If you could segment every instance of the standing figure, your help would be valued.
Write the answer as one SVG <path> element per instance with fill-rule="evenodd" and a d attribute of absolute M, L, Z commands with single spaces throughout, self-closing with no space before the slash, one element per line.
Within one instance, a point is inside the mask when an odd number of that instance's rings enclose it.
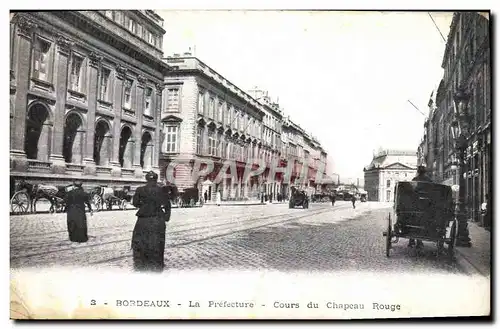
<path fill-rule="evenodd" d="M 427 176 L 426 172 L 426 168 L 423 166 L 418 166 L 417 169 L 417 175 L 411 180 L 413 181 L 432 182 L 431 178 Z M 413 239 L 409 239 L 409 242 L 408 247 L 412 247 L 415 246 L 415 240 Z M 421 248 L 423 247 L 423 243 L 421 240 L 417 240 L 416 248 Z"/>
<path fill-rule="evenodd" d="M 217 191 L 216 194 L 216 202 L 217 206 L 220 206 L 222 197 L 221 196 L 221 191 Z"/>
<path fill-rule="evenodd" d="M 357 208 L 355 207 L 356 197 L 354 193 L 351 198 L 352 206 L 353 204 L 353 209 Z"/>
<path fill-rule="evenodd" d="M 206 190 L 204 193 L 204 199 L 205 203 L 206 203 L 208 199 L 208 194 Z"/>
<path fill-rule="evenodd" d="M 88 241 L 87 231 L 88 231 L 86 214 L 85 213 L 85 206 L 87 205 L 90 211 L 91 215 L 93 215 L 92 208 L 90 202 L 89 195 L 83 190 L 81 181 L 75 180 L 71 189 L 66 195 L 65 198 L 67 217 L 67 228 L 70 241 L 82 243 Z"/>
<path fill-rule="evenodd" d="M 170 221 L 171 206 L 168 191 L 157 184 L 158 175 L 151 171 L 146 174 L 146 185 L 138 188 L 133 198 L 133 205 L 139 209 L 136 214 L 137 220 L 133 233 L 131 246 L 133 250 L 134 269 L 137 271 L 148 271 L 161 272 L 164 267 L 164 260 L 165 238 L 166 222 Z"/>
<path fill-rule="evenodd" d="M 336 199 L 336 195 L 334 192 L 331 196 L 332 207 L 333 206 L 334 206 Z"/>

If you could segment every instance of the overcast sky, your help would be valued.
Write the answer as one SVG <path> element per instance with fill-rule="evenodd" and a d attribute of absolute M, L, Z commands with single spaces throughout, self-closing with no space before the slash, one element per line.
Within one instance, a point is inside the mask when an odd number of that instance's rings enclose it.
<path fill-rule="evenodd" d="M 158 11 L 165 20 L 164 56 L 182 53 L 195 46 L 195 55 L 244 91 L 257 86 L 268 91 L 271 97 L 278 98 L 281 106 L 294 121 L 317 137 L 329 154 L 329 173 L 338 173 L 342 178 L 363 178 L 363 167 L 370 163 L 373 151 L 380 147 L 416 150 L 423 133 L 424 116 L 409 104 L 408 99 L 426 114 L 429 96 L 442 77 L 441 65 L 445 44 L 427 12 L 378 12 L 236 11 Z M 448 34 L 452 13 L 430 13 L 446 39 Z"/>

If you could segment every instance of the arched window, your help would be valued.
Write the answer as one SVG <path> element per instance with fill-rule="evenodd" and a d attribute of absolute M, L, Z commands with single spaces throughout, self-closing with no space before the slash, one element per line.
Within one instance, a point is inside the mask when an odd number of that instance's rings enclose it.
<path fill-rule="evenodd" d="M 81 163 L 82 161 L 83 138 L 82 133 L 82 121 L 80 116 L 75 113 L 70 113 L 66 118 L 64 128 L 63 155 L 66 163 Z"/>
<path fill-rule="evenodd" d="M 109 160 L 111 151 L 111 140 L 110 127 L 108 123 L 103 120 L 99 120 L 96 125 L 95 131 L 94 142 L 94 149 L 93 158 L 96 165 L 102 166 L 106 166 L 109 164 Z"/>
<path fill-rule="evenodd" d="M 120 136 L 119 160 L 119 161 L 122 168 L 132 168 L 133 157 L 132 142 L 131 138 L 132 130 L 127 126 L 123 126 Z"/>
<path fill-rule="evenodd" d="M 24 149 L 28 159 L 36 159 L 46 161 L 48 161 L 51 130 L 49 126 L 49 112 L 46 106 L 39 103 L 37 103 L 29 109 L 26 126 L 25 143 Z"/>

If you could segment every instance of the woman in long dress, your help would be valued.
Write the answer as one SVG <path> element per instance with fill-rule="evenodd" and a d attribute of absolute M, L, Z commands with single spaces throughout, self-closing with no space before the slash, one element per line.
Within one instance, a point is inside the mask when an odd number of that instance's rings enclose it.
<path fill-rule="evenodd" d="M 82 243 L 88 241 L 87 231 L 88 231 L 86 214 L 85 211 L 85 206 L 87 205 L 92 215 L 92 208 L 90 202 L 89 195 L 83 190 L 81 181 L 75 181 L 71 190 L 67 194 L 65 198 L 67 217 L 67 227 L 70 241 Z"/>
<path fill-rule="evenodd" d="M 164 260 L 165 238 L 166 222 L 170 221 L 170 215 L 171 207 L 168 192 L 157 184 L 158 175 L 154 172 L 149 172 L 146 176 L 147 184 L 136 189 L 133 199 L 133 205 L 139 209 L 136 214 L 137 220 L 133 233 L 132 242 L 134 269 L 137 271 L 146 271 L 161 272 L 164 267 Z"/>

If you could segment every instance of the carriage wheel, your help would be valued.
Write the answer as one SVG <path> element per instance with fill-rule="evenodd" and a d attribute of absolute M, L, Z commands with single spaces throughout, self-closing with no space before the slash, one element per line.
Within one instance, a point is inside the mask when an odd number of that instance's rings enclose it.
<path fill-rule="evenodd" d="M 390 256 L 391 242 L 392 236 L 392 232 L 391 217 L 389 213 L 388 220 L 388 226 L 386 236 L 386 256 L 388 257 Z"/>
<path fill-rule="evenodd" d="M 126 200 L 121 200 L 119 207 L 121 210 L 126 210 L 127 206 L 127 204 Z"/>
<path fill-rule="evenodd" d="M 11 199 L 11 211 L 16 214 L 23 214 L 28 212 L 28 210 L 30 202 L 29 197 L 27 193 L 23 191 L 19 191 L 15 193 Z"/>
<path fill-rule="evenodd" d="M 456 221 L 453 221 L 450 234 L 450 239 L 448 243 L 448 247 L 447 252 L 448 250 L 448 256 L 450 260 L 453 260 L 454 256 L 454 247 L 455 243 L 457 226 L 456 225 Z"/>
<path fill-rule="evenodd" d="M 102 210 L 102 199 L 99 195 L 95 194 L 94 194 L 91 199 L 92 204 L 93 203 L 95 211 L 97 212 L 101 210 Z"/>

